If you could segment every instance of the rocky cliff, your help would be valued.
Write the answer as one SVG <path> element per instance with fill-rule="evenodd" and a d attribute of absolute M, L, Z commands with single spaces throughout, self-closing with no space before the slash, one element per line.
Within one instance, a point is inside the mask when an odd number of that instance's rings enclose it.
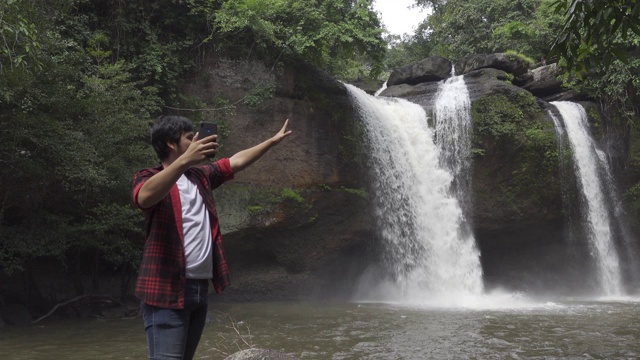
<path fill-rule="evenodd" d="M 571 292 L 589 288 L 589 253 L 585 243 L 570 242 L 569 232 L 577 233 L 579 229 L 571 228 L 569 218 L 577 215 L 573 209 L 578 203 L 577 183 L 572 171 L 561 172 L 561 164 L 569 154 L 559 153 L 557 136 L 550 113 L 556 111 L 549 101 L 566 100 L 579 102 L 587 109 L 596 139 L 612 158 L 612 162 L 624 162 L 626 144 L 621 136 L 613 136 L 615 125 L 606 122 L 597 105 L 584 96 L 565 89 L 562 85 L 562 70 L 553 64 L 531 70 L 527 64 L 516 56 L 504 54 L 471 55 L 454 63 L 435 57 L 396 71 L 390 78 L 405 78 L 403 74 L 413 74 L 382 92 L 382 96 L 401 97 L 422 105 L 433 118 L 431 111 L 440 80 L 447 78 L 445 69 L 454 68 L 456 74 L 463 75 L 470 93 L 473 136 L 472 220 L 477 242 L 480 248 L 485 282 L 488 286 L 504 286 L 522 290 Z M 433 79 L 426 82 L 414 79 Z"/>
<path fill-rule="evenodd" d="M 228 155 L 266 139 L 278 130 L 286 118 L 291 119 L 292 136 L 253 166 L 215 192 L 232 272 L 233 285 L 220 296 L 221 300 L 250 300 L 286 298 L 348 296 L 355 281 L 367 268 L 378 263 L 382 249 L 374 231 L 374 218 L 369 206 L 366 174 L 363 168 L 362 137 L 358 121 L 343 85 L 320 71 L 304 65 L 287 66 L 275 72 L 258 63 L 222 60 L 211 63 L 202 73 L 208 76 L 190 80 L 187 85 L 188 92 L 210 103 L 220 96 L 235 104 L 235 112 L 224 119 L 223 155 Z M 586 106 L 596 129 L 607 129 L 596 105 L 563 88 L 558 76 L 562 72 L 554 64 L 531 70 L 525 62 L 509 54 L 472 55 L 453 64 L 444 58 L 429 58 L 392 73 L 382 96 L 401 97 L 421 105 L 430 113 L 440 81 L 451 76 L 451 69 L 464 76 L 472 100 L 473 144 L 473 204 L 471 216 L 488 287 L 501 286 L 524 290 L 570 290 L 588 287 L 585 278 L 588 250 L 567 241 L 567 202 L 575 201 L 575 179 L 562 179 L 559 165 L 561 161 L 548 100 L 579 100 Z M 252 97 L 265 84 L 271 84 L 272 93 L 256 101 Z M 607 139 L 607 131 L 598 131 L 598 138 L 606 147 Z M 613 151 L 613 157 L 625 157 L 624 151 Z"/>
<path fill-rule="evenodd" d="M 223 98 L 234 105 L 235 111 L 220 121 L 223 129 L 222 156 L 227 156 L 265 140 L 279 130 L 285 119 L 289 119 L 292 135 L 232 181 L 214 191 L 232 274 L 232 285 L 219 296 L 221 300 L 256 300 L 297 298 L 315 295 L 325 297 L 348 293 L 342 287 L 349 287 L 368 264 L 376 261 L 375 247 L 376 243 L 361 164 L 361 137 L 358 123 L 344 86 L 324 73 L 306 65 L 293 65 L 274 71 L 257 62 L 219 60 L 212 63 L 195 78 L 186 83 L 187 92 L 213 104 L 217 98 Z M 272 87 L 271 93 L 252 103 L 247 103 L 256 89 Z"/>

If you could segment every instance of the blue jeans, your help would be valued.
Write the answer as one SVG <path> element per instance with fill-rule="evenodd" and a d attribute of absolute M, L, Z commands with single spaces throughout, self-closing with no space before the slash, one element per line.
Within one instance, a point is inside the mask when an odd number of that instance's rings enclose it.
<path fill-rule="evenodd" d="M 143 304 L 143 315 L 148 344 L 149 360 L 177 359 L 192 360 L 204 327 L 208 308 L 208 280 L 197 280 L 187 279 L 186 284 L 184 309 L 167 309 Z"/>

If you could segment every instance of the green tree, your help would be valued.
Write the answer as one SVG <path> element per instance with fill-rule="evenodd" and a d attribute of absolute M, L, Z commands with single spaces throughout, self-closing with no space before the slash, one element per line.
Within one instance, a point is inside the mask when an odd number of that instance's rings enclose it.
<path fill-rule="evenodd" d="M 448 1 L 416 1 L 417 5 L 431 7 L 433 12 L 418 29 L 414 37 L 416 43 L 431 42 L 432 46 L 422 48 L 429 51 L 422 56 L 439 55 L 455 60 L 472 54 L 502 52 L 513 50 L 535 59 L 543 59 L 548 52 L 548 45 L 561 26 L 560 16 L 555 15 L 551 7 L 552 0 L 522 0 L 518 1 L 504 0 L 450 0 Z"/>
<path fill-rule="evenodd" d="M 254 56 L 270 63 L 304 60 L 346 77 L 366 72 L 377 73 L 385 53 L 378 18 L 371 8 L 371 1 L 308 0 L 304 1 L 138 0 L 125 2 L 113 0 L 0 0 L 0 120 L 0 271 L 6 274 L 24 274 L 24 286 L 34 299 L 44 296 L 29 278 L 33 264 L 44 258 L 53 259 L 66 268 L 79 294 L 85 292 L 80 276 L 93 275 L 93 290 L 99 290 L 99 276 L 102 272 L 121 273 L 123 294 L 139 260 L 143 239 L 140 214 L 130 203 L 130 181 L 135 170 L 153 164 L 155 155 L 147 143 L 149 120 L 168 108 L 187 102 L 207 107 L 200 99 L 187 99 L 179 93 L 181 82 L 209 56 L 242 57 Z"/>
<path fill-rule="evenodd" d="M 578 73 L 591 69 L 601 67 L 609 67 L 615 59 L 627 62 L 627 55 L 630 49 L 638 47 L 627 41 L 629 34 L 640 35 L 640 3 L 636 0 L 569 0 L 555 0 L 556 13 L 563 13 L 564 19 L 564 26 L 553 43 L 552 55 L 558 55 L 568 70 Z"/>
<path fill-rule="evenodd" d="M 235 42 L 248 45 L 247 49 L 268 54 L 277 60 L 283 56 L 302 59 L 326 70 L 339 77 L 346 78 L 359 74 L 366 74 L 374 77 L 381 72 L 385 49 L 380 23 L 376 13 L 372 9 L 372 0 L 240 0 L 224 2 L 220 10 L 215 10 L 215 23 L 219 28 L 219 32 Z"/>
<path fill-rule="evenodd" d="M 39 66 L 41 65 L 38 59 L 40 44 L 38 40 L 38 32 L 34 23 L 30 21 L 22 9 L 30 5 L 25 2 L 17 0 L 4 0 L 0 2 L 0 74 L 3 73 L 6 67 L 21 67 L 24 69 L 33 65 Z"/>
<path fill-rule="evenodd" d="M 155 89 L 146 87 L 131 76 L 132 65 L 124 61 L 113 61 L 110 44 L 101 32 L 86 32 L 83 42 L 63 35 L 77 20 L 69 12 L 69 3 L 35 2 L 14 9 L 20 12 L 13 15 L 35 25 L 33 34 L 38 34 L 40 61 L 23 62 L 18 66 L 5 66 L 0 82 L 0 151 L 2 155 L 0 177 L 0 270 L 6 273 L 21 272 L 28 275 L 35 260 L 46 257 L 55 259 L 68 268 L 72 277 L 78 277 L 81 272 L 93 273 L 95 279 L 100 268 L 91 265 L 103 263 L 102 258 L 112 268 L 127 268 L 131 273 L 131 257 L 137 257 L 141 243 L 139 230 L 135 233 L 129 230 L 138 225 L 140 216 L 99 216 L 107 210 L 119 206 L 121 215 L 130 209 L 129 188 L 131 172 L 154 159 L 142 141 L 147 131 L 150 111 L 158 112 L 160 103 Z M 39 294 L 26 275 L 25 286 L 34 297 Z M 104 228 L 121 230 L 112 232 L 121 236 L 102 236 Z M 48 12 L 56 5 L 59 12 Z"/>

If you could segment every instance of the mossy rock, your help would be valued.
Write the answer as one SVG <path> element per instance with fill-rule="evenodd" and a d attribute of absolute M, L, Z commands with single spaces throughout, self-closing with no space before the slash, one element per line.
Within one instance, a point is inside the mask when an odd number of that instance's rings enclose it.
<path fill-rule="evenodd" d="M 562 203 L 557 136 L 547 110 L 528 92 L 504 92 L 500 91 L 480 98 L 473 102 L 471 108 L 473 132 L 472 146 L 474 155 L 474 197 L 475 211 L 474 218 L 478 226 L 487 228 L 518 227 L 541 221 L 561 217 Z"/>

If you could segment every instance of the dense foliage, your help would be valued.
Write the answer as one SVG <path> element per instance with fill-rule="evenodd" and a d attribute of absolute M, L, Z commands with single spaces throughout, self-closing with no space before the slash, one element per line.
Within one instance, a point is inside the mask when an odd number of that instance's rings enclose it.
<path fill-rule="evenodd" d="M 78 293 L 86 292 L 80 277 L 85 274 L 93 274 L 93 291 L 99 291 L 99 276 L 105 272 L 121 272 L 124 292 L 138 264 L 144 235 L 139 212 L 130 204 L 130 182 L 135 169 L 154 164 L 155 157 L 147 141 L 150 120 L 171 108 L 189 105 L 208 106 L 197 99 L 187 99 L 179 93 L 180 79 L 198 67 L 209 56 L 253 58 L 273 64 L 288 61 L 308 61 L 339 76 L 375 74 L 380 71 L 384 47 L 378 18 L 371 8 L 371 1 L 357 0 L 256 1 L 190 0 L 157 1 L 75 0 L 0 0 L 0 244 L 0 275 L 22 274 L 27 292 L 36 301 L 57 296 L 37 287 L 30 279 L 33 263 L 45 259 L 64 265 Z"/>
<path fill-rule="evenodd" d="M 640 141 L 637 133 L 640 74 L 638 19 L 640 6 L 636 1 L 522 0 L 416 0 L 416 5 L 432 9 L 415 34 L 383 38 L 379 18 L 372 9 L 372 0 L 42 0 L 0 0 L 0 274 L 24 274 L 25 285 L 32 286 L 29 277 L 33 262 L 47 257 L 64 266 L 75 281 L 78 293 L 84 292 L 79 276 L 90 272 L 95 278 L 106 269 L 123 273 L 123 288 L 134 273 L 142 243 L 141 215 L 130 205 L 129 185 L 133 171 L 154 162 L 154 156 L 146 141 L 150 118 L 176 107 L 202 108 L 216 106 L 180 95 L 180 80 L 211 57 L 261 60 L 274 70 L 283 62 L 304 61 L 324 69 L 342 80 L 378 76 L 385 66 L 387 71 L 434 54 L 457 60 L 469 54 L 514 51 L 538 60 L 549 60 L 549 49 L 556 40 L 556 51 L 570 67 L 591 64 L 591 74 L 583 81 L 567 84 L 599 100 L 609 111 L 613 120 L 627 128 L 631 140 L 627 197 L 640 214 Z M 28 289 L 35 296 L 49 296 L 38 289 Z"/>
<path fill-rule="evenodd" d="M 454 61 L 471 54 L 501 52 L 512 50 L 539 61 L 538 65 L 557 61 L 568 69 L 568 73 L 579 75 L 565 78 L 566 86 L 598 101 L 606 112 L 605 118 L 609 129 L 625 140 L 629 154 L 627 163 L 617 165 L 626 175 L 622 181 L 624 190 L 634 212 L 630 218 L 637 219 L 640 214 L 640 141 L 639 125 L 640 77 L 640 3 L 635 0 L 606 1 L 602 0 L 431 0 L 416 0 L 415 5 L 429 8 L 432 12 L 414 34 L 394 39 L 386 60 L 387 69 L 393 69 L 428 56 L 437 55 L 446 57 Z"/>
<path fill-rule="evenodd" d="M 630 46 L 635 47 L 638 45 L 628 42 L 628 34 L 634 34 L 640 37 L 640 3 L 635 0 L 587 0 L 555 0 L 556 12 L 564 14 L 564 27 L 557 37 L 553 45 L 552 53 L 558 55 L 569 70 L 577 70 L 578 72 L 599 67 L 608 68 L 616 59 L 626 62 L 628 57 L 627 53 Z"/>
<path fill-rule="evenodd" d="M 233 40 L 235 44 L 240 43 L 245 45 L 240 51 L 245 54 L 247 50 L 271 53 L 279 58 L 283 55 L 294 55 L 328 70 L 339 78 L 350 79 L 358 77 L 377 76 L 382 70 L 382 60 L 384 56 L 384 43 L 381 36 L 380 21 L 372 9 L 371 1 L 359 0 L 310 0 L 306 1 L 292 0 L 240 0 L 226 2 L 215 15 L 215 24 L 219 26 L 219 32 Z"/>
<path fill-rule="evenodd" d="M 431 13 L 418 28 L 415 34 L 407 37 L 389 52 L 390 65 L 397 66 L 392 59 L 405 57 L 409 62 L 433 55 L 443 56 L 455 61 L 469 55 L 474 54 L 503 52 L 511 50 L 520 53 L 537 61 L 545 60 L 551 43 L 562 26 L 561 16 L 554 13 L 553 0 L 464 0 L 432 1 L 418 0 L 415 4 L 431 8 Z M 407 56 L 394 55 L 398 50 Z"/>

